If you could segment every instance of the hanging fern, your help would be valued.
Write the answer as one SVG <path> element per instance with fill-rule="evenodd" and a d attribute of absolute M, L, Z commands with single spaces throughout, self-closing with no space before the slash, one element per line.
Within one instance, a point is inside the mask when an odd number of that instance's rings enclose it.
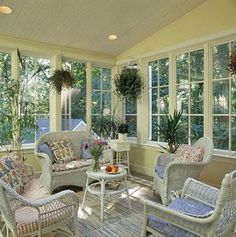
<path fill-rule="evenodd" d="M 143 90 L 144 86 L 142 78 L 142 76 L 137 68 L 125 68 L 120 72 L 122 73 L 117 73 L 115 76 L 114 82 L 115 84 L 115 93 L 123 99 L 125 99 L 128 101 L 132 101 L 138 98 L 141 94 Z"/>

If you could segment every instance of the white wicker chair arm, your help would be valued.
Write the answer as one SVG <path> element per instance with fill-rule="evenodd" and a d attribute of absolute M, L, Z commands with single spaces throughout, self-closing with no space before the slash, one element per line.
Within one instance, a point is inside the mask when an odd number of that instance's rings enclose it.
<path fill-rule="evenodd" d="M 145 199 L 141 199 L 141 201 L 144 205 L 144 212 L 147 212 L 144 214 L 149 214 L 148 210 L 154 211 L 159 214 L 156 216 L 161 219 L 169 222 L 175 224 L 179 224 L 181 223 L 180 219 L 182 219 L 183 222 L 186 223 L 186 221 L 189 222 L 196 224 L 196 223 L 201 224 L 206 224 L 211 223 L 214 219 L 215 221 L 216 215 L 214 215 L 214 213 L 208 217 L 204 218 L 195 217 L 184 214 L 169 208 L 168 207 L 150 200 Z"/>
<path fill-rule="evenodd" d="M 164 153 L 160 154 L 158 157 L 157 155 L 156 161 L 156 165 L 161 165 L 165 166 L 169 163 L 173 161 L 173 154 L 169 153 Z"/>
<path fill-rule="evenodd" d="M 49 173 L 52 173 L 52 162 L 49 156 L 45 153 L 39 152 L 41 153 L 36 152 L 35 154 L 39 160 L 41 164 L 42 169 L 47 169 Z"/>

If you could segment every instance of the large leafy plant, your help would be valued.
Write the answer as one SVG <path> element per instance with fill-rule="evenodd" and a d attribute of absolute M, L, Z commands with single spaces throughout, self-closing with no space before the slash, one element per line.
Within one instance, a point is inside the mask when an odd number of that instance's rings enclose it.
<path fill-rule="evenodd" d="M 27 133 L 32 130 L 37 130 L 37 125 L 34 114 L 36 111 L 36 107 L 34 101 L 30 100 L 27 100 L 25 96 L 27 88 L 25 85 L 36 75 L 50 68 L 47 66 L 43 66 L 39 65 L 29 78 L 23 78 L 20 76 L 17 78 L 12 78 L 9 72 L 9 62 L 7 59 L 2 62 L 3 64 L 1 73 L 0 77 L 1 77 L 2 86 L 0 92 L 0 99 L 4 105 L 0 111 L 0 146 L 10 151 L 15 150 L 21 154 L 22 141 Z M 26 68 L 21 56 L 19 50 L 17 50 L 21 73 L 23 76 Z"/>
<path fill-rule="evenodd" d="M 158 126 L 157 131 L 158 134 L 164 142 L 167 142 L 167 147 L 165 147 L 161 145 L 160 146 L 168 151 L 168 152 L 173 153 L 178 149 L 179 145 L 183 142 L 187 135 L 186 129 L 184 125 L 184 123 L 182 119 L 182 112 L 175 110 L 173 116 L 168 114 L 166 111 L 161 123 L 156 126 Z"/>

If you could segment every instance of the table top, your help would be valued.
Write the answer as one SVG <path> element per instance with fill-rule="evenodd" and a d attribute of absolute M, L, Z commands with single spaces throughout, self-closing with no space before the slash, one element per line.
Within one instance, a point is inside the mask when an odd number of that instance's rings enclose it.
<path fill-rule="evenodd" d="M 110 180 L 125 177 L 127 175 L 127 171 L 125 169 L 121 168 L 121 171 L 118 173 L 106 173 L 104 169 L 106 168 L 102 166 L 101 171 L 97 172 L 95 172 L 91 169 L 88 169 L 86 172 L 86 173 L 88 176 L 89 177 L 97 179 L 101 179 Z"/>

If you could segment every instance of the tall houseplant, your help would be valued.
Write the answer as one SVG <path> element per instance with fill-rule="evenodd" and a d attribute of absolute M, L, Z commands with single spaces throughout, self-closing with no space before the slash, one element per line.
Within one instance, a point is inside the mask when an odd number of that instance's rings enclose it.
<path fill-rule="evenodd" d="M 157 125 L 157 131 L 158 135 L 162 138 L 164 142 L 167 142 L 167 147 L 165 147 L 161 145 L 160 146 L 166 150 L 171 153 L 173 153 L 177 150 L 179 146 L 186 137 L 187 135 L 186 129 L 185 129 L 183 121 L 181 120 L 182 114 L 182 112 L 175 110 L 173 116 L 168 114 L 166 111 L 165 114 L 164 118 L 161 123 Z"/>
<path fill-rule="evenodd" d="M 0 91 L 0 98 L 2 102 L 8 105 L 5 109 L 0 111 L 0 134 L 1 132 L 0 141 L 0 146 L 10 151 L 15 150 L 21 154 L 22 141 L 27 130 L 37 129 L 37 124 L 35 118 L 33 114 L 35 112 L 36 108 L 34 101 L 30 101 L 25 98 L 26 90 L 25 84 L 29 83 L 30 80 L 36 75 L 48 69 L 49 69 L 49 65 L 44 67 L 40 66 L 32 74 L 30 78 L 26 79 L 19 76 L 18 78 L 12 78 L 9 72 L 9 69 L 7 65 L 7 61 L 2 62 L 5 64 L 2 71 L 0 76 L 2 82 L 2 87 Z M 23 76 L 24 74 L 25 66 L 20 54 L 19 50 L 17 48 L 18 57 L 20 64 L 20 68 Z"/>
<path fill-rule="evenodd" d="M 121 72 L 116 74 L 114 79 L 115 87 L 115 93 L 123 99 L 129 101 L 133 101 L 138 98 L 141 94 L 143 90 L 144 85 L 142 76 L 138 69 L 136 68 L 131 67 L 131 68 L 128 67 L 123 69 L 122 70 Z"/>

